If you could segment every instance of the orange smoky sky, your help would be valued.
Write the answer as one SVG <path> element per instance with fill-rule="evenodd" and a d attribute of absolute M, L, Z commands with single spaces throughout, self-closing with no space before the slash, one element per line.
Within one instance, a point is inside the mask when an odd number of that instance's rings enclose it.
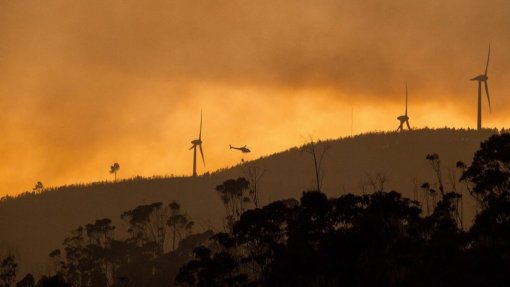
<path fill-rule="evenodd" d="M 31 189 L 38 180 L 48 186 L 110 179 L 109 166 L 114 162 L 120 162 L 120 177 L 191 174 L 192 162 L 191 141 L 197 137 L 201 110 L 204 114 L 203 138 L 206 166 L 198 165 L 199 174 L 235 164 L 244 156 L 228 149 L 228 145 L 247 145 L 254 151 L 243 159 L 249 160 L 304 143 L 309 135 L 318 138 L 334 138 L 376 130 L 394 130 L 398 125 L 396 118 L 404 112 L 405 82 L 409 84 L 409 108 L 411 125 L 415 127 L 476 127 L 476 83 L 468 80 L 484 71 L 489 41 L 493 48 L 489 70 L 492 110 L 490 114 L 484 98 L 483 121 L 485 127 L 507 127 L 510 122 L 509 78 L 510 72 L 510 0 L 445 0 L 441 1 L 375 0 L 270 0 L 245 1 L 177 0 L 136 1 L 132 0 L 0 0 L 0 195 L 12 195 Z"/>

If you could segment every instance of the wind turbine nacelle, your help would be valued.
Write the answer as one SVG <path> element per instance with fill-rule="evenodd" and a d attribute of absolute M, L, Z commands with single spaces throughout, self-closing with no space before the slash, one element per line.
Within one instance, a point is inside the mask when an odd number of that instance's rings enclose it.
<path fill-rule="evenodd" d="M 198 145 L 202 144 L 202 141 L 198 139 L 197 139 L 190 142 L 194 145 Z"/>
<path fill-rule="evenodd" d="M 409 119 L 409 117 L 404 115 L 403 115 L 396 118 L 400 121 L 405 121 Z"/>
<path fill-rule="evenodd" d="M 480 75 L 476 77 L 471 79 L 471 80 L 476 81 L 474 80 L 479 81 L 487 81 L 488 79 L 489 78 L 485 75 Z"/>

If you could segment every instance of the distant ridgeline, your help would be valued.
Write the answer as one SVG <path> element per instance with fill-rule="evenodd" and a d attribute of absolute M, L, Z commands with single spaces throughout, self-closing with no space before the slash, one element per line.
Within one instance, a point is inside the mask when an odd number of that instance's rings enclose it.
<path fill-rule="evenodd" d="M 86 224 L 92 226 L 100 219 L 109 219 L 107 227 L 116 227 L 108 232 L 108 238 L 116 241 L 140 245 L 149 239 L 133 238 L 133 223 L 121 215 L 140 206 L 149 206 L 160 202 L 169 213 L 169 204 L 174 201 L 179 203 L 186 217 L 193 222 L 193 233 L 199 234 L 208 230 L 230 230 L 239 218 L 241 211 L 253 208 L 255 199 L 260 207 L 272 202 L 289 198 L 300 199 L 303 191 L 318 189 L 313 158 L 307 151 L 309 144 L 197 177 L 162 177 L 144 178 L 138 177 L 127 180 L 47 188 L 43 191 L 25 193 L 14 198 L 4 198 L 0 203 L 0 246 L 7 250 L 0 250 L 0 257 L 11 252 L 16 256 L 19 274 L 32 273 L 38 278 L 42 275 L 54 275 L 56 271 L 55 261 L 68 259 L 62 246 L 64 238 L 69 238 L 82 225 L 82 239 L 105 247 L 104 236 L 99 239 L 87 233 Z M 361 195 L 382 191 L 395 190 L 419 204 L 406 201 L 396 194 L 381 196 L 376 200 L 389 200 L 399 202 L 414 212 L 421 209 L 421 215 L 413 214 L 420 221 L 433 216 L 441 202 L 447 205 L 455 203 L 455 225 L 462 225 L 466 230 L 471 226 L 477 209 L 481 210 L 480 206 L 469 194 L 466 184 L 459 181 L 463 171 L 458 161 L 470 166 L 475 151 L 480 147 L 480 143 L 494 134 L 499 134 L 498 130 L 483 130 L 423 129 L 400 133 L 370 133 L 342 139 L 316 142 L 314 147 L 320 155 L 325 150 L 322 166 L 319 171 L 321 192 L 334 200 L 346 200 L 345 195 L 349 193 Z M 152 259 L 173 260 L 169 243 L 173 237 L 172 226 L 163 221 L 164 228 L 158 232 L 164 235 L 163 243 Z M 242 181 L 225 182 L 243 177 L 247 179 L 246 194 L 239 202 L 221 191 L 237 186 L 244 186 Z M 289 200 L 277 205 L 292 213 L 307 207 L 295 200 Z M 206 258 L 213 260 L 217 255 L 210 245 L 208 251 L 195 255 L 199 261 Z M 455 191 L 463 196 L 463 201 L 452 198 L 445 201 L 444 194 L 448 191 Z M 257 198 L 248 192 L 253 189 L 253 171 L 258 171 Z M 190 267 L 181 276 L 181 280 L 195 276 L 197 271 Z M 374 197 L 352 197 L 352 200 L 369 200 L 361 204 L 367 209 Z M 188 246 L 187 255 L 180 257 L 180 262 L 191 260 L 193 255 Z M 109 285 L 119 279 L 108 273 Z M 57 247 L 62 253 L 48 256 Z M 126 269 L 116 277 L 126 277 Z M 237 235 L 229 234 L 226 239 Z M 252 280 L 252 274 L 246 280 Z"/>

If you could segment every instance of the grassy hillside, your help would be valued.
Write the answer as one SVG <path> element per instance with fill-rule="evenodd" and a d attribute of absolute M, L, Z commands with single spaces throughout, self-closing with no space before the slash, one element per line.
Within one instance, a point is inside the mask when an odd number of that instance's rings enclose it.
<path fill-rule="evenodd" d="M 197 178 L 136 178 L 115 183 L 107 182 L 53 188 L 40 194 L 29 194 L 0 202 L 0 248 L 14 250 L 18 257 L 22 268 L 21 273 L 31 271 L 39 275 L 47 272 L 47 253 L 58 247 L 72 229 L 100 218 L 108 217 L 112 219 L 120 235 L 125 226 L 120 219 L 120 214 L 141 204 L 159 201 L 168 202 L 176 199 L 196 223 L 196 229 L 212 228 L 218 230 L 222 228 L 222 219 L 225 214 L 222 204 L 215 191 L 215 186 L 227 179 L 242 176 L 248 165 L 253 165 L 266 172 L 260 182 L 261 203 L 265 203 L 284 198 L 299 197 L 302 191 L 314 188 L 313 162 L 311 156 L 300 148 L 295 148 Z M 424 157 L 430 153 L 439 153 L 445 178 L 448 178 L 448 170 L 455 170 L 455 164 L 459 159 L 469 164 L 480 143 L 498 131 L 490 130 L 477 131 L 444 129 L 436 130 L 425 129 L 404 133 L 374 133 L 347 138 L 320 142 L 317 146 L 318 151 L 328 147 L 324 162 L 324 192 L 332 196 L 337 196 L 346 192 L 361 193 L 363 185 L 370 190 L 366 175 L 384 174 L 386 179 L 385 190 L 393 189 L 419 201 L 422 197 L 418 187 L 424 182 L 434 182 L 432 170 Z M 466 218 L 473 213 L 471 204 L 467 204 Z"/>

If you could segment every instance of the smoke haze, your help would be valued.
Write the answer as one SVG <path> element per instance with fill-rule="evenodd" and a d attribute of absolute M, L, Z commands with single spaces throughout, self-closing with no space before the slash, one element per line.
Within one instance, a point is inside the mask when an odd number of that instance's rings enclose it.
<path fill-rule="evenodd" d="M 510 90 L 506 80 L 510 73 L 510 2 L 503 0 L 476 1 L 472 0 L 412 1 L 345 0 L 217 1 L 136 1 L 132 0 L 22 1 L 0 0 L 0 156 L 0 195 L 15 194 L 29 189 L 39 180 L 48 185 L 111 179 L 108 170 L 113 161 L 121 163 L 120 177 L 160 174 L 191 174 L 191 142 L 198 134 L 200 110 L 204 112 L 204 148 L 206 167 L 199 165 L 199 174 L 239 162 L 242 156 L 228 149 L 228 145 L 248 145 L 253 151 L 245 160 L 304 143 L 310 134 L 317 138 L 330 138 L 349 135 L 353 133 L 397 129 L 396 117 L 404 112 L 405 81 L 409 84 L 410 124 L 415 127 L 474 127 L 476 118 L 476 83 L 468 80 L 484 71 L 489 41 L 492 46 L 489 82 L 491 93 L 492 113 L 488 113 L 487 100 L 483 102 L 483 122 L 485 127 L 506 127 L 509 119 L 510 103 L 506 96 Z"/>

